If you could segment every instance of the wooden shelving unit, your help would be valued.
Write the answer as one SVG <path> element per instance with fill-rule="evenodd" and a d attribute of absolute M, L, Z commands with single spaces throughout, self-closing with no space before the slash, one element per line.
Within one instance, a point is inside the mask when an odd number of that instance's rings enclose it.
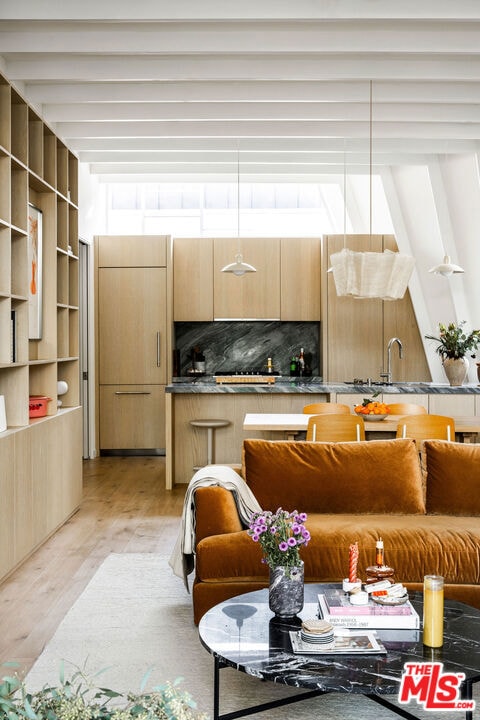
<path fill-rule="evenodd" d="M 7 574 L 74 511 L 81 498 L 81 418 L 79 373 L 78 160 L 6 78 L 0 76 L 0 394 L 5 397 L 7 430 L 0 433 L 0 496 L 6 500 L 0 504 L 0 579 Z M 30 339 L 29 316 L 31 269 L 29 265 L 29 210 L 31 204 L 42 212 L 42 329 L 40 338 Z M 30 395 L 44 395 L 51 398 L 46 418 L 29 419 L 29 399 Z M 57 380 L 66 380 L 69 389 L 58 404 Z"/>

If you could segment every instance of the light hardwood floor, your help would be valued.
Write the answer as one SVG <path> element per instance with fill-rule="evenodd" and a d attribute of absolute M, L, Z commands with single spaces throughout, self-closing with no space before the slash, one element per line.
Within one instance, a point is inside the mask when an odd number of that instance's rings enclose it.
<path fill-rule="evenodd" d="M 184 491 L 182 487 L 169 491 L 165 490 L 165 457 L 104 457 L 84 462 L 84 495 L 79 511 L 10 576 L 0 587 L 0 662 L 18 661 L 22 672 L 27 672 L 73 603 L 83 590 L 105 557 L 111 552 L 137 552 L 146 553 L 160 551 L 171 528 L 171 517 L 180 517 L 183 505 Z"/>

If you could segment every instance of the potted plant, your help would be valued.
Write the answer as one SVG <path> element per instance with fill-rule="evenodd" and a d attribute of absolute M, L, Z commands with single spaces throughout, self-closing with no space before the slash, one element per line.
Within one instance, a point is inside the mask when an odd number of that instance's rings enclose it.
<path fill-rule="evenodd" d="M 254 542 L 260 542 L 264 555 L 263 560 L 269 567 L 270 576 L 269 591 L 269 608 L 279 617 L 292 617 L 303 609 L 304 597 L 304 569 L 303 562 L 300 557 L 300 549 L 308 544 L 310 537 L 310 533 L 304 525 L 308 515 L 297 511 L 289 512 L 279 508 L 275 513 L 268 511 L 253 514 L 248 531 Z"/>
<path fill-rule="evenodd" d="M 475 351 L 480 343 L 480 330 L 474 330 L 467 334 L 464 330 L 465 321 L 461 321 L 460 323 L 456 324 L 452 322 L 447 325 L 439 322 L 439 336 L 427 335 L 425 337 L 436 342 L 438 346 L 434 349 L 440 356 L 448 379 L 452 386 L 458 386 L 462 385 L 468 372 L 469 362 L 465 356 L 469 351 Z M 470 356 L 475 357 L 474 352 Z"/>
<path fill-rule="evenodd" d="M 168 682 L 147 692 L 144 690 L 150 672 L 144 677 L 139 693 L 122 693 L 96 686 L 82 671 L 77 669 L 69 680 L 65 678 L 63 662 L 60 667 L 59 684 L 51 686 L 47 685 L 41 689 L 33 692 L 28 691 L 24 680 L 13 674 L 2 677 L 0 684 L 0 720 L 88 720 L 89 718 L 99 720 L 137 720 L 141 718 L 148 720 L 207 720 L 207 716 L 196 712 L 194 703 L 189 694 L 178 688 L 178 680 L 173 683 Z M 4 667 L 15 667 L 16 663 L 5 663 Z"/>

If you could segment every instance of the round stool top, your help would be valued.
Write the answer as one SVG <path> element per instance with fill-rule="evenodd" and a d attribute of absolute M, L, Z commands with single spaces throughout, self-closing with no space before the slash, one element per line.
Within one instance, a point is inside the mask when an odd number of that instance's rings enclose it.
<path fill-rule="evenodd" d="M 230 421 L 222 419 L 195 419 L 190 421 L 191 425 L 196 427 L 217 428 L 226 426 L 230 424 Z"/>

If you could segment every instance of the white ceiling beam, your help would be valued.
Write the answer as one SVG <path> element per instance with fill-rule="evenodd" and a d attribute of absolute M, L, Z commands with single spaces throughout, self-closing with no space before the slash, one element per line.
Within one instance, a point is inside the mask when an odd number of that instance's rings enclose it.
<path fill-rule="evenodd" d="M 321 102 L 307 103 L 287 102 L 281 103 L 273 102 L 241 103 L 195 102 L 197 103 L 96 103 L 48 104 L 43 106 L 43 116 L 49 122 L 117 121 L 196 120 L 269 120 L 359 121 L 364 122 L 369 120 L 369 103 L 325 103 Z M 374 122 L 436 122 L 440 116 L 443 123 L 478 123 L 480 119 L 480 104 L 469 105 L 412 103 L 404 104 L 383 104 L 374 105 L 373 115 Z"/>
<path fill-rule="evenodd" d="M 260 137 L 328 137 L 369 138 L 369 122 L 291 121 L 287 120 L 249 121 L 207 121 L 154 121 L 141 123 L 122 121 L 110 123 L 94 122 L 81 123 L 75 122 L 56 123 L 56 130 L 62 138 L 139 137 L 228 137 L 239 138 L 251 136 Z M 401 128 L 401 135 L 406 141 L 411 138 L 443 138 L 447 143 L 449 138 L 472 139 L 480 138 L 480 124 L 440 123 L 402 123 Z M 398 138 L 401 125 L 394 123 L 375 123 L 375 138 Z"/>
<path fill-rule="evenodd" d="M 480 74 L 480 56 L 449 55 L 429 56 L 413 53 L 394 56 L 371 53 L 344 55 L 319 53 L 291 54 L 262 54 L 200 56 L 194 55 L 162 56 L 157 55 L 133 56 L 108 56 L 69 54 L 60 56 L 39 54 L 25 55 L 5 54 L 8 76 L 11 81 L 85 81 L 90 78 L 98 81 L 197 80 L 298 80 L 356 80 L 423 81 L 478 81 Z"/>
<path fill-rule="evenodd" d="M 144 82 L 138 81 L 109 83 L 93 80 L 89 82 L 59 82 L 50 84 L 43 82 L 26 82 L 26 91 L 31 102 L 47 104 L 66 103 L 165 102 L 210 102 L 214 101 L 221 102 L 316 102 L 364 102 L 369 96 L 369 82 L 364 80 L 356 82 L 342 81 L 288 80 L 266 81 L 214 81 Z M 444 82 L 439 80 L 434 82 L 375 81 L 373 86 L 375 106 L 379 103 L 463 103 L 467 104 L 480 103 L 480 81 L 462 82 Z"/>
<path fill-rule="evenodd" d="M 242 152 L 238 157 L 236 151 L 226 152 L 175 152 L 146 150 L 142 152 L 135 152 L 135 161 L 144 163 L 189 164 L 193 166 L 199 164 L 224 165 L 235 169 L 240 161 L 241 167 L 256 164 L 276 166 L 301 165 L 318 167 L 325 164 L 336 165 L 341 168 L 345 165 L 349 170 L 357 165 L 364 168 L 369 166 L 369 152 L 358 153 L 348 158 L 348 166 L 342 152 L 309 153 L 261 152 Z M 79 159 L 83 162 L 91 162 L 126 163 L 132 160 L 132 154 L 120 149 L 112 151 L 99 150 L 79 153 Z M 375 155 L 375 168 L 380 165 L 405 164 L 412 164 L 423 165 L 428 163 L 430 155 L 424 154 L 398 154 L 387 153 Z"/>
<path fill-rule="evenodd" d="M 189 176 L 214 172 L 219 176 L 228 177 L 235 181 L 237 174 L 237 166 L 233 163 L 226 165 L 211 163 L 164 163 L 131 161 L 123 163 L 109 162 L 90 162 L 90 171 L 95 174 L 107 174 L 111 173 L 124 174 L 156 174 L 162 173 L 170 174 L 179 173 Z M 244 167 L 240 166 L 242 178 L 247 174 L 252 177 L 259 175 L 268 175 L 272 177 L 301 176 L 309 178 L 308 182 L 318 182 L 318 178 L 343 172 L 341 163 L 332 163 L 324 162 L 316 164 L 281 164 L 275 165 L 271 163 L 251 163 Z M 349 168 L 349 175 L 357 174 L 367 176 L 369 171 L 368 162 L 364 165 Z"/>
<path fill-rule="evenodd" d="M 46 20 L 64 19 L 79 20 L 140 20 L 180 20 L 255 19 L 259 18 L 272 19 L 354 19 L 362 17 L 393 19 L 399 18 L 438 19 L 480 19 L 480 7 L 477 0 L 423 0 L 383 0 L 379 3 L 368 0 L 344 0 L 334 3 L 330 0 L 266 0 L 244 0 L 240 3 L 229 3 L 224 0 L 160 0 L 143 0 L 134 4 L 129 0 L 84 0 L 80 3 L 70 1 L 46 0 L 2 0 L 0 17 L 4 19 Z"/>
<path fill-rule="evenodd" d="M 266 153 L 278 151 L 304 153 L 345 152 L 347 167 L 351 154 L 366 152 L 366 139 L 318 138 L 283 137 L 279 138 L 252 137 L 243 139 L 214 137 L 154 138 L 122 137 L 122 138 L 76 138 L 72 141 L 77 152 L 94 151 L 115 151 L 120 150 L 131 153 L 157 151 L 182 152 L 195 152 L 208 151 L 209 153 L 241 151 L 242 155 L 245 151 Z M 375 158 L 382 153 L 406 153 L 431 154 L 470 153 L 477 152 L 478 146 L 477 142 L 468 140 L 447 141 L 443 138 L 438 140 L 432 139 L 410 140 L 406 149 L 404 138 L 381 139 L 375 138 Z"/>
<path fill-rule="evenodd" d="M 479 53 L 478 42 L 479 23 L 472 21 L 446 25 L 443 20 L 429 21 L 417 19 L 408 21 L 375 20 L 335 21 L 293 21 L 288 23 L 271 21 L 206 22 L 202 23 L 182 22 L 137 22 L 127 23 L 109 22 L 93 25 L 87 22 L 38 22 L 24 23 L 3 21 L 0 25 L 0 45 L 3 54 L 10 53 L 92 53 L 103 55 L 107 53 L 130 54 L 160 53 L 167 54 L 197 53 L 204 54 L 227 53 L 315 52 L 341 53 L 364 52 L 415 53 Z M 412 34 L 416 40 L 412 48 Z"/>

